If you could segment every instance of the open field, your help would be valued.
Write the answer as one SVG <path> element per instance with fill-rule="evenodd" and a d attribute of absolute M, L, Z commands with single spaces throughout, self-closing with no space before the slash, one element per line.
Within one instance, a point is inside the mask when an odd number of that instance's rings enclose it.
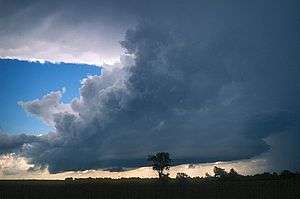
<path fill-rule="evenodd" d="M 263 178 L 247 177 L 243 177 L 236 179 L 202 178 L 172 179 L 165 181 L 160 181 L 157 179 L 141 179 L 137 178 L 123 179 L 86 179 L 50 180 L 4 180 L 0 181 L 0 198 L 4 199 L 92 199 L 96 198 L 103 199 L 156 199 L 160 198 L 165 199 L 191 199 L 195 198 L 210 199 L 225 198 L 235 199 L 300 199 L 300 180 L 299 175 L 286 178 L 279 177 Z"/>

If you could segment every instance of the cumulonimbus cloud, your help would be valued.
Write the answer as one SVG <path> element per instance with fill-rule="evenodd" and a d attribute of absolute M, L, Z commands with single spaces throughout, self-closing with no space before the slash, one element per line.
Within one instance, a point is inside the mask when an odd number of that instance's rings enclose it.
<path fill-rule="evenodd" d="M 284 22 L 293 19 L 284 8 L 275 14 L 270 10 L 253 12 L 242 5 L 230 4 L 219 6 L 212 4 L 204 4 L 205 8 L 202 13 L 200 4 L 194 2 L 194 6 L 179 6 L 179 4 L 163 4 L 163 8 L 171 8 L 169 12 L 158 11 L 153 15 L 146 12 L 141 15 L 143 19 L 135 28 L 128 31 L 122 45 L 126 52 L 134 58 L 134 62 L 111 71 L 104 71 L 102 75 L 89 77 L 83 81 L 80 90 L 80 96 L 67 105 L 73 111 L 62 111 L 58 108 L 48 117 L 49 110 L 60 106 L 59 98 L 55 97 L 54 103 L 44 103 L 46 98 L 55 94 L 51 93 L 41 99 L 22 103 L 27 111 L 52 122 L 57 131 L 41 136 L 38 142 L 33 142 L 21 151 L 22 155 L 29 157 L 30 163 L 38 165 L 47 165 L 50 172 L 116 167 L 134 167 L 145 165 L 147 155 L 160 151 L 167 151 L 171 153 L 175 164 L 195 162 L 209 162 L 235 160 L 250 158 L 267 151 L 269 147 L 265 139 L 277 133 L 288 132 L 292 129 L 298 129 L 300 107 L 297 102 L 299 98 L 299 71 L 295 64 L 300 63 L 299 57 L 294 55 L 298 48 L 295 42 L 297 30 Z M 216 11 L 223 16 L 216 18 L 204 10 Z M 287 30 L 295 40 L 282 40 Z M 39 110 L 47 110 L 36 113 L 29 108 L 33 105 L 39 105 Z M 265 22 L 252 23 L 252 19 L 261 16 Z M 281 18 L 280 24 L 274 22 L 274 18 Z M 254 2 L 259 8 L 261 3 Z M 274 17 L 265 17 L 267 13 Z"/>

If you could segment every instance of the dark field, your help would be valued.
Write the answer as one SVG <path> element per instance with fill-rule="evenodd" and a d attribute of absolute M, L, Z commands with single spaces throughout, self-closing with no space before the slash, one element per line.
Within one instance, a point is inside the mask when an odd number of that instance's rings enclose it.
<path fill-rule="evenodd" d="M 244 177 L 236 179 L 204 178 L 170 179 L 163 181 L 156 179 L 141 179 L 137 178 L 123 179 L 94 179 L 58 180 L 4 180 L 0 181 L 0 199 L 58 199 L 62 198 L 67 199 L 88 199 L 92 198 L 107 199 L 156 199 L 160 198 L 165 199 L 191 199 L 195 198 L 210 199 L 220 198 L 241 199 L 300 199 L 300 180 L 299 175 L 289 177 L 270 177 L 266 178 L 260 177 Z"/>

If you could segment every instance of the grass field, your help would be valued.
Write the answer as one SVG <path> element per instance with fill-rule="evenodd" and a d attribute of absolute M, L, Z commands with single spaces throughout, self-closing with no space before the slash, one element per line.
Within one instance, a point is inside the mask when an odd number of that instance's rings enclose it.
<path fill-rule="evenodd" d="M 0 181 L 0 199 L 91 199 L 160 199 L 191 199 L 195 198 L 208 199 L 226 198 L 235 199 L 300 199 L 300 181 L 299 174 L 288 177 L 253 177 L 241 177 L 233 179 L 209 178 L 197 178 L 175 179 L 170 179 L 163 181 L 156 179 L 142 179 L 138 178 L 120 179 L 94 179 L 90 178 L 86 179 L 48 180 L 4 180 Z"/>

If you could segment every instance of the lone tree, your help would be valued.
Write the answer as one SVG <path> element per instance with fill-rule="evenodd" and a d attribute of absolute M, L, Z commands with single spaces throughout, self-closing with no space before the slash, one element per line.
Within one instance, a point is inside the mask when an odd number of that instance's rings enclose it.
<path fill-rule="evenodd" d="M 162 178 L 167 176 L 170 174 L 164 174 L 164 171 L 169 169 L 171 165 L 171 160 L 169 156 L 169 153 L 164 152 L 160 152 L 153 155 L 149 155 L 147 160 L 152 162 L 152 166 L 153 170 L 157 171 L 159 175 L 159 178 L 162 179 Z"/>
<path fill-rule="evenodd" d="M 232 168 L 231 168 L 228 174 L 228 177 L 235 178 L 240 176 L 240 173 L 239 175 L 237 171 L 236 171 Z"/>

